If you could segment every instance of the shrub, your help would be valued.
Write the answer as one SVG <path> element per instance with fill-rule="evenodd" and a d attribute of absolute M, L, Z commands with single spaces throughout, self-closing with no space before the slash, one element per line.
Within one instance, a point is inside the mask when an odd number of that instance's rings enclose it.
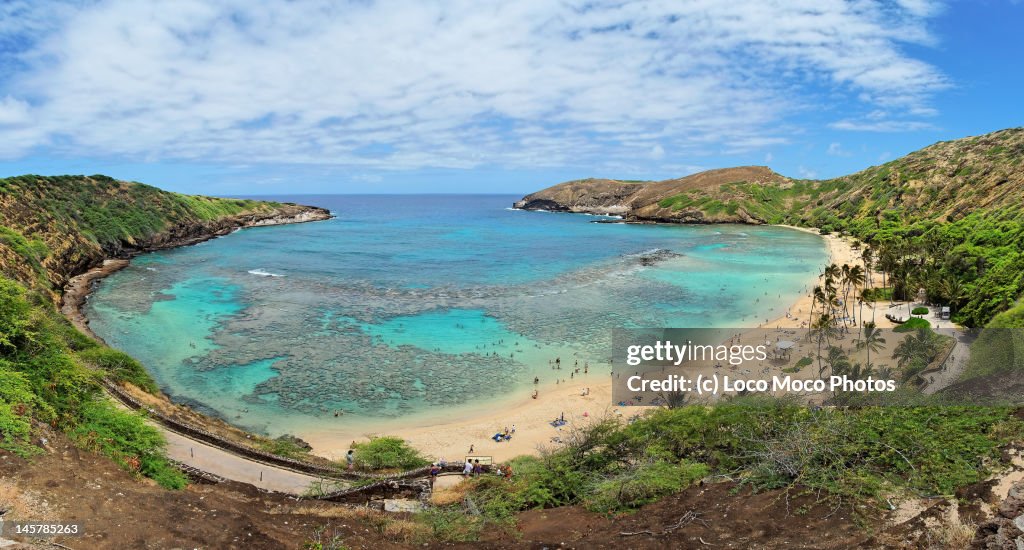
<path fill-rule="evenodd" d="M 394 469 L 406 470 L 426 466 L 430 462 L 418 451 L 410 446 L 405 440 L 395 437 L 386 436 L 384 437 L 374 437 L 364 443 L 357 443 L 354 448 L 356 464 L 363 469 L 371 470 Z"/>
<path fill-rule="evenodd" d="M 156 428 L 146 424 L 143 416 L 136 414 L 127 414 L 115 408 L 109 401 L 97 399 L 84 405 L 81 410 L 81 422 L 68 431 L 68 435 L 84 448 L 107 455 L 128 471 L 152 478 L 165 488 L 182 489 L 187 483 L 185 476 L 167 460 L 163 453 L 166 442 Z"/>
<path fill-rule="evenodd" d="M 912 315 L 920 315 L 918 316 L 926 315 L 929 313 L 929 309 L 927 307 L 919 306 L 920 307 L 916 307 L 911 311 Z"/>
<path fill-rule="evenodd" d="M 423 512 L 417 515 L 417 519 L 427 525 L 435 539 L 446 542 L 468 542 L 477 540 L 483 528 L 484 521 L 481 517 L 467 515 L 459 508 L 429 508 Z"/>
<path fill-rule="evenodd" d="M 709 470 L 705 464 L 683 462 L 676 464 L 660 461 L 642 464 L 613 478 L 601 481 L 594 486 L 591 493 L 585 500 L 586 507 L 592 511 L 608 513 L 625 509 L 633 509 L 655 501 L 664 496 L 680 491 L 708 474 Z"/>
<path fill-rule="evenodd" d="M 109 347 L 94 347 L 80 352 L 76 355 L 81 359 L 92 366 L 109 374 L 114 380 L 128 382 L 150 393 L 154 394 L 158 392 L 156 383 L 142 365 L 128 354 Z"/>
<path fill-rule="evenodd" d="M 908 332 L 923 328 L 928 330 L 931 326 L 929 321 L 919 317 L 916 318 L 912 318 L 894 328 L 893 332 Z"/>
<path fill-rule="evenodd" d="M 1024 436 L 1024 424 L 1006 408 L 932 407 L 871 407 L 812 410 L 790 401 L 761 397 L 736 399 L 713 406 L 691 405 L 674 409 L 658 409 L 628 425 L 603 422 L 574 433 L 563 447 L 536 457 L 512 460 L 515 474 L 511 482 L 485 476 L 476 480 L 467 496 L 475 502 L 486 522 L 510 522 L 516 511 L 532 508 L 582 504 L 595 511 L 608 512 L 633 509 L 680 490 L 711 472 L 737 476 L 755 487 L 791 487 L 800 484 L 832 503 L 882 501 L 883 497 L 902 490 L 920 494 L 951 494 L 959 488 L 986 478 L 999 460 L 1001 446 Z"/>
<path fill-rule="evenodd" d="M 33 454 L 38 451 L 30 442 L 33 420 L 39 410 L 47 411 L 49 417 L 53 413 L 35 396 L 27 379 L 22 373 L 11 371 L 8 362 L 0 359 L 0 449 L 4 449 L 24 457 Z"/>

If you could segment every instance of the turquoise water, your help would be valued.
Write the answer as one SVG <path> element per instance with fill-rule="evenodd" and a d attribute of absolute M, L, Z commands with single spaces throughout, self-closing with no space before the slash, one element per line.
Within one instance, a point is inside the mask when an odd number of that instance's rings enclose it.
<path fill-rule="evenodd" d="M 143 255 L 101 284 L 86 306 L 92 328 L 110 343 L 141 360 L 169 395 L 248 428 L 277 434 L 329 422 L 355 423 L 398 418 L 492 400 L 552 377 L 550 361 L 589 363 L 596 370 L 607 368 L 612 330 L 618 327 L 748 327 L 781 315 L 815 276 L 827 257 L 821 237 L 783 228 L 740 226 L 667 226 L 594 223 L 594 216 L 509 210 L 513 196 L 305 196 L 280 199 L 329 207 L 338 219 L 316 223 L 249 229 L 195 246 Z"/>

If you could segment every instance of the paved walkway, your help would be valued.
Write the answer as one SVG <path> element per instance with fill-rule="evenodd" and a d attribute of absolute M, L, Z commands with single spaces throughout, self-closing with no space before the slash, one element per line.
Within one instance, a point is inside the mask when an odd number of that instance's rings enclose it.
<path fill-rule="evenodd" d="M 160 427 L 168 443 L 167 450 L 168 457 L 201 470 L 232 480 L 250 484 L 259 488 L 299 495 L 304 493 L 321 478 L 257 462 L 233 454 Z"/>
<path fill-rule="evenodd" d="M 946 363 L 941 370 L 926 377 L 927 383 L 922 390 L 926 395 L 930 395 L 958 381 L 965 370 L 970 359 L 970 346 L 976 338 L 963 332 L 956 334 L 957 341 L 948 358 Z"/>
<path fill-rule="evenodd" d="M 146 421 L 163 434 L 167 442 L 166 454 L 168 458 L 229 480 L 250 484 L 262 489 L 298 495 L 304 495 L 313 484 L 322 480 L 318 477 L 262 463 L 236 455 L 204 442 L 197 441 L 173 431 L 151 419 Z M 123 410 L 131 410 L 112 395 L 107 394 L 115 405 Z M 338 480 L 331 480 L 331 487 L 335 489 L 340 488 Z"/>

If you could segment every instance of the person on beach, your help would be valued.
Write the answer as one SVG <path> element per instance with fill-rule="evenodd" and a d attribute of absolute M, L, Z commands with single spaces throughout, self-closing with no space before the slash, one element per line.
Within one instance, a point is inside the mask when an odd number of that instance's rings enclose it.
<path fill-rule="evenodd" d="M 483 473 L 483 468 L 481 464 L 479 459 L 475 459 L 473 465 L 472 470 L 472 474 L 475 476 L 479 475 Z"/>
<path fill-rule="evenodd" d="M 473 464 L 471 460 L 467 457 L 462 473 L 464 477 L 469 477 L 473 470 Z"/>
<path fill-rule="evenodd" d="M 474 452 L 474 445 L 471 444 L 468 452 L 469 454 L 473 454 Z"/>
<path fill-rule="evenodd" d="M 349 449 L 346 455 L 347 469 L 350 471 L 354 469 L 354 449 Z"/>

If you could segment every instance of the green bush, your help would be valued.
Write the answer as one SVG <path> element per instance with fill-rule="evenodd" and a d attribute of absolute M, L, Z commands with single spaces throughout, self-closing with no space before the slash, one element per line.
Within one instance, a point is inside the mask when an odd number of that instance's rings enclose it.
<path fill-rule="evenodd" d="M 396 437 L 385 436 L 371 438 L 368 442 L 357 443 L 355 447 L 355 464 L 362 469 L 371 470 L 395 469 L 406 470 L 422 467 L 430 463 L 420 452 L 408 445 L 407 441 Z"/>
<path fill-rule="evenodd" d="M 645 463 L 610 479 L 603 480 L 597 483 L 585 500 L 585 506 L 592 511 L 606 513 L 637 508 L 645 504 L 652 503 L 664 496 L 678 492 L 707 475 L 709 471 L 708 466 L 701 464 L 684 462 L 677 464 L 661 461 L 656 461 L 651 463 Z"/>
<path fill-rule="evenodd" d="M 86 363 L 109 374 L 114 380 L 128 382 L 150 393 L 155 394 L 159 391 L 155 382 L 142 365 L 128 354 L 109 347 L 95 347 L 78 352 L 77 356 Z"/>
<path fill-rule="evenodd" d="M 916 317 L 909 319 L 905 322 L 897 326 L 892 330 L 895 332 L 908 332 L 923 328 L 928 330 L 931 326 L 931 323 L 925 319 Z"/>
<path fill-rule="evenodd" d="M 187 477 L 167 460 L 163 452 L 166 443 L 157 429 L 147 424 L 141 415 L 125 413 L 115 408 L 109 401 L 97 399 L 87 403 L 81 409 L 81 421 L 66 432 L 80 446 L 108 456 L 125 469 L 151 478 L 165 488 L 180 489 L 187 485 Z"/>
<path fill-rule="evenodd" d="M 434 538 L 444 542 L 469 542 L 478 540 L 485 523 L 483 518 L 468 515 L 458 508 L 443 508 L 431 507 L 417 515 L 417 520 L 424 523 L 429 527 Z"/>
<path fill-rule="evenodd" d="M 682 489 L 710 473 L 727 474 L 759 488 L 802 486 L 831 501 L 884 503 L 885 496 L 902 492 L 948 495 L 965 486 L 984 479 L 999 465 L 1001 447 L 1024 436 L 1024 424 L 1006 408 L 930 407 L 871 407 L 812 410 L 791 401 L 759 397 L 735 399 L 712 407 L 695 405 L 653 411 L 629 425 L 606 421 L 575 432 L 565 446 L 541 456 L 512 460 L 515 474 L 511 482 L 488 476 L 476 479 L 468 495 L 476 503 L 485 521 L 507 526 L 519 510 L 577 504 L 602 512 L 630 510 Z"/>
<path fill-rule="evenodd" d="M 4 449 L 24 457 L 36 453 L 38 449 L 31 445 L 32 423 L 34 419 L 44 419 L 52 416 L 52 411 L 35 396 L 26 377 L 21 373 L 11 370 L 9 362 L 0 359 L 0 449 Z"/>
<path fill-rule="evenodd" d="M 28 444 L 33 420 L 45 421 L 63 430 L 80 445 L 110 457 L 125 469 L 152 478 L 166 488 L 184 487 L 186 479 L 163 455 L 164 442 L 160 433 L 137 416 L 118 409 L 105 399 L 99 381 L 101 373 L 84 367 L 72 349 L 80 349 L 78 353 L 101 362 L 114 358 L 115 371 L 131 373 L 133 366 L 127 366 L 118 353 L 83 339 L 55 310 L 47 298 L 32 295 L 17 283 L 0 277 L 0 429 L 3 433 L 0 445 L 20 454 L 33 452 Z"/>
<path fill-rule="evenodd" d="M 920 315 L 918 316 L 926 315 L 929 313 L 929 309 L 927 307 L 919 306 L 920 307 L 916 307 L 911 311 L 912 315 Z"/>

